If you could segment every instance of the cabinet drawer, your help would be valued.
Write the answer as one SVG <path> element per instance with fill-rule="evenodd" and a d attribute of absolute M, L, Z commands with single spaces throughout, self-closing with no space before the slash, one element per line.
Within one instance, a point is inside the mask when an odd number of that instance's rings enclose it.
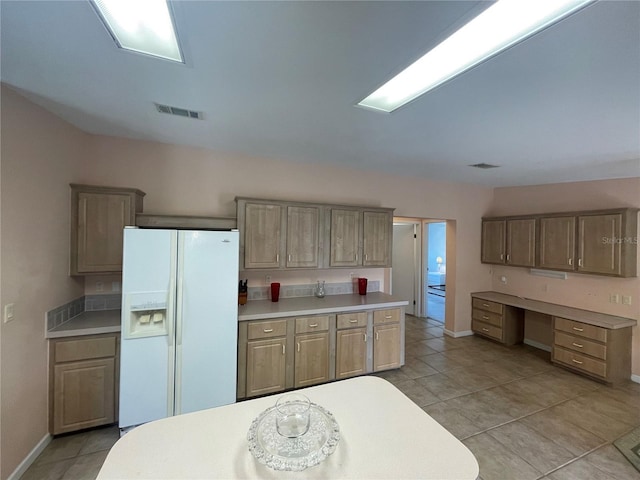
<path fill-rule="evenodd" d="M 482 299 L 476 298 L 472 298 L 472 304 L 473 308 L 475 308 L 491 312 L 498 314 L 503 314 L 503 304 Z"/>
<path fill-rule="evenodd" d="M 400 309 L 396 308 L 397 309 L 377 310 L 373 312 L 373 316 L 374 324 L 391 323 L 396 323 L 400 321 Z"/>
<path fill-rule="evenodd" d="M 108 357 L 115 357 L 117 348 L 117 336 L 112 336 L 97 338 L 80 338 L 72 340 L 59 341 L 55 343 L 55 362 L 57 363 Z"/>
<path fill-rule="evenodd" d="M 479 321 L 473 319 L 472 324 L 472 330 L 482 335 L 488 336 L 502 342 L 502 329 L 493 325 Z"/>
<path fill-rule="evenodd" d="M 248 339 L 251 340 L 265 338 L 277 337 L 286 335 L 287 325 L 287 319 L 278 319 L 278 320 L 254 322 L 250 322 L 247 327 L 248 331 Z"/>
<path fill-rule="evenodd" d="M 607 342 L 607 329 L 579 322 L 558 317 L 554 317 L 555 320 L 555 324 L 554 328 L 569 333 L 601 342 Z"/>
<path fill-rule="evenodd" d="M 573 352 L 560 347 L 554 346 L 553 353 L 554 360 L 585 372 L 604 378 L 606 377 L 606 363 L 603 361 L 594 359 L 579 353 Z"/>
<path fill-rule="evenodd" d="M 337 315 L 337 329 L 342 329 L 354 327 L 363 327 L 367 325 L 367 312 L 356 312 L 358 313 L 340 314 Z"/>
<path fill-rule="evenodd" d="M 324 331 L 328 330 L 329 326 L 329 318 L 328 314 L 323 316 L 303 317 L 295 319 L 295 333 L 306 333 L 311 332 Z"/>
<path fill-rule="evenodd" d="M 474 308 L 472 312 L 472 319 L 487 323 L 502 328 L 503 324 L 503 319 L 502 315 Z"/>
<path fill-rule="evenodd" d="M 607 348 L 606 345 L 582 338 L 570 335 L 559 331 L 554 331 L 554 343 L 556 346 L 560 346 L 572 351 L 592 356 L 606 361 L 606 352 Z"/>

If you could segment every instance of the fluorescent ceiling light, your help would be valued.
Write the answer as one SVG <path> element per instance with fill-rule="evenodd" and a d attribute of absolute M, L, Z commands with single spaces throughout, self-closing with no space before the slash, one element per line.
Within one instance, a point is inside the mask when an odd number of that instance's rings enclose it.
<path fill-rule="evenodd" d="M 166 0 L 92 0 L 92 3 L 117 44 L 121 48 L 178 62 L 184 62 L 178 43 L 171 15 Z"/>
<path fill-rule="evenodd" d="M 411 65 L 401 72 L 359 103 L 359 106 L 388 113 L 528 37 L 556 22 L 595 0 L 499 0 Z"/>

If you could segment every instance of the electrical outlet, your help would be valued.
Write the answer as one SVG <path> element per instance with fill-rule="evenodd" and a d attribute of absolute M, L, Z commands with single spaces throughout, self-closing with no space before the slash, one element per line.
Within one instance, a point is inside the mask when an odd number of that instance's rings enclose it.
<path fill-rule="evenodd" d="M 625 305 L 631 305 L 632 303 L 632 297 L 629 295 L 622 295 L 622 304 Z"/>
<path fill-rule="evenodd" d="M 4 323 L 8 323 L 14 320 L 15 319 L 14 308 L 14 304 L 12 303 L 10 304 L 5 305 L 4 310 Z"/>
<path fill-rule="evenodd" d="M 265 278 L 265 282 L 266 284 L 270 284 L 272 282 L 272 278 L 271 275 L 266 275 Z"/>
<path fill-rule="evenodd" d="M 96 293 L 97 292 L 102 292 L 104 289 L 104 283 L 101 281 L 97 281 L 95 284 Z"/>
<path fill-rule="evenodd" d="M 614 303 L 616 304 L 620 303 L 620 299 L 618 294 L 611 293 L 609 299 L 610 303 Z"/>

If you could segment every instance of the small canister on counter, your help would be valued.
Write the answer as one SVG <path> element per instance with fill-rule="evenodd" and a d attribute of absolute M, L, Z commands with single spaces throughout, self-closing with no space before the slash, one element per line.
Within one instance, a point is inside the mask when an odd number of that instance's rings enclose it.
<path fill-rule="evenodd" d="M 239 292 L 238 303 L 239 305 L 243 305 L 247 303 L 247 284 L 248 280 L 244 280 L 244 281 L 240 280 L 239 285 Z"/>

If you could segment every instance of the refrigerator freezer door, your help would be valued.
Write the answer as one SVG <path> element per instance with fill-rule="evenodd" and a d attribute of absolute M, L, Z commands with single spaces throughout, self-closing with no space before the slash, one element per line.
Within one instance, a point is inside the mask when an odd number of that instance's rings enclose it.
<path fill-rule="evenodd" d="M 179 231 L 179 249 L 178 296 L 176 332 L 176 415 L 236 402 L 237 328 L 237 294 L 239 258 L 239 235 L 237 231 Z"/>
<path fill-rule="evenodd" d="M 174 413 L 173 395 L 175 358 L 174 341 L 175 289 L 176 254 L 177 231 L 125 229 L 123 253 L 123 284 L 122 329 L 121 354 L 119 427 L 123 428 L 163 418 Z M 143 332 L 148 329 L 164 332 L 158 336 L 136 336 L 135 331 Z M 135 310 L 148 306 L 148 313 L 138 315 Z M 139 325 L 131 326 L 132 317 Z M 126 334 L 128 328 L 134 335 Z"/>

